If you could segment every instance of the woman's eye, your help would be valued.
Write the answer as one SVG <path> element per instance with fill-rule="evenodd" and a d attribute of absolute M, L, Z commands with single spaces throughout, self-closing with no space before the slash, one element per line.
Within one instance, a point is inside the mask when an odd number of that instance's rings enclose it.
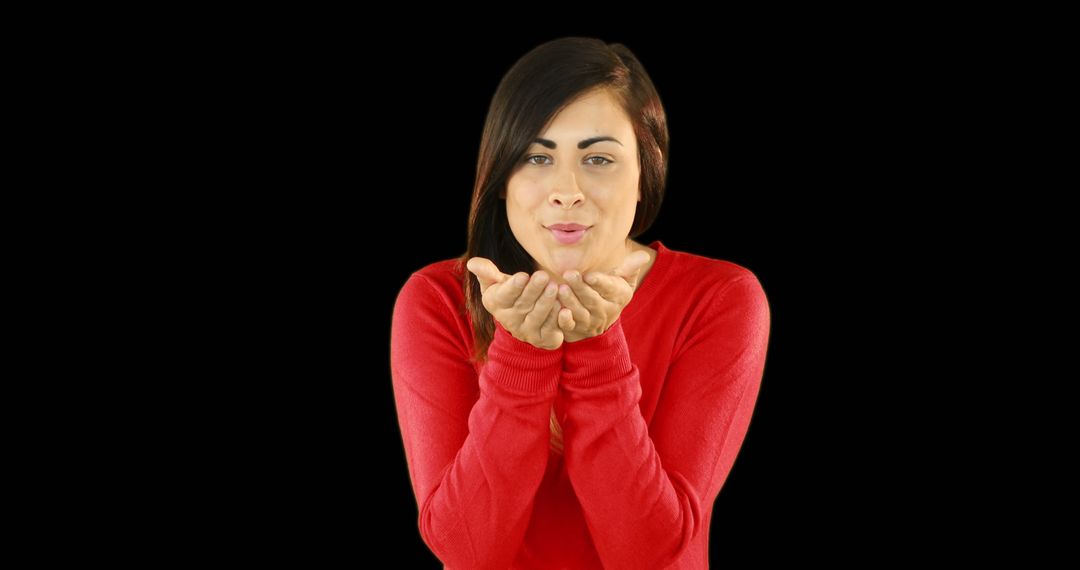
<path fill-rule="evenodd" d="M 532 155 L 525 158 L 526 164 L 539 165 L 545 165 L 550 164 L 550 158 L 543 155 Z M 613 162 L 613 161 L 601 156 L 594 156 L 585 159 L 585 163 L 594 166 L 603 166 Z"/>

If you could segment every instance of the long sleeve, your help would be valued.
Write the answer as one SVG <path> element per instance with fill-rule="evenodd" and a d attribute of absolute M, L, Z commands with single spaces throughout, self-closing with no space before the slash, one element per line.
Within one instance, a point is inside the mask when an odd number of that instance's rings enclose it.
<path fill-rule="evenodd" d="M 746 434 L 761 380 L 768 338 L 770 317 L 766 297 L 753 274 L 722 284 L 695 319 L 685 340 L 676 348 L 651 426 L 647 425 L 638 406 L 642 394 L 638 368 L 631 360 L 620 317 L 604 334 L 564 345 L 562 388 L 566 404 L 564 431 L 565 458 L 570 480 L 581 503 L 593 541 L 606 568 L 664 568 L 679 558 L 697 535 L 708 530 L 703 517 L 716 498 Z"/>
<path fill-rule="evenodd" d="M 422 275 L 413 275 L 403 288 L 394 307 L 391 340 L 391 365 L 395 402 L 412 484 L 419 508 L 419 530 L 424 541 L 447 568 L 505 569 L 511 565 L 524 537 L 548 459 L 550 407 L 556 396 L 563 350 L 543 350 L 515 338 L 499 325 L 478 379 L 451 308 Z"/>

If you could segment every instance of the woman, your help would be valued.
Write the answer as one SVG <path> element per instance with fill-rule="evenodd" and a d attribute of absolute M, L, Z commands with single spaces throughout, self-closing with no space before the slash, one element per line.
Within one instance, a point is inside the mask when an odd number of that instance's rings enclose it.
<path fill-rule="evenodd" d="M 732 263 L 633 241 L 656 219 L 664 192 L 668 139 L 665 115 L 649 76 L 626 46 L 582 38 L 566 38 L 543 44 L 522 57 L 502 79 L 489 109 L 482 139 L 465 255 L 426 266 L 409 277 L 396 300 L 392 329 L 391 363 L 396 405 L 424 541 L 447 568 L 707 568 L 711 509 L 745 436 L 759 388 L 769 332 L 769 310 L 763 290 L 752 272 Z"/>

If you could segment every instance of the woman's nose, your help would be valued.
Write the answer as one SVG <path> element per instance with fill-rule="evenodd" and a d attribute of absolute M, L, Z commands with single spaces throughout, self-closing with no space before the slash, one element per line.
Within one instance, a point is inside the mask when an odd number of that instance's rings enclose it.
<path fill-rule="evenodd" d="M 575 176 L 572 172 L 568 172 L 555 180 L 555 185 L 549 195 L 549 202 L 554 205 L 561 206 L 565 209 L 571 208 L 578 203 L 584 201 L 584 196 L 577 184 Z"/>
<path fill-rule="evenodd" d="M 569 193 L 552 192 L 550 196 L 549 201 L 554 205 L 563 207 L 565 209 L 569 209 L 578 203 L 584 201 L 584 196 L 579 192 L 573 194 Z"/>

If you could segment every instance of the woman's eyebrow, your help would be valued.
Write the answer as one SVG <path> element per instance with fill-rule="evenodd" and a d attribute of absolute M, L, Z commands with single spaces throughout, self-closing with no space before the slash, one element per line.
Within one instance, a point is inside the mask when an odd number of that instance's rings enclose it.
<path fill-rule="evenodd" d="M 612 141 L 622 146 L 621 142 L 614 138 L 609 136 L 599 136 L 582 140 L 577 144 L 578 149 L 583 149 L 597 142 L 606 141 Z M 547 139 L 537 138 L 533 142 L 550 149 L 554 149 L 558 147 L 555 142 Z"/>

